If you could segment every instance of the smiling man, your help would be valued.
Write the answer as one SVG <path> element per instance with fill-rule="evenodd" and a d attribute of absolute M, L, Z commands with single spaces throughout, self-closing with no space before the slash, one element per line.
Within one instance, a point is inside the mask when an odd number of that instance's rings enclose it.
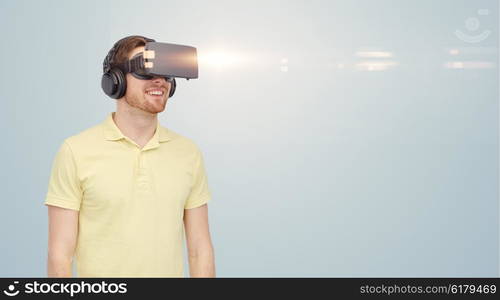
<path fill-rule="evenodd" d="M 47 271 L 49 277 L 72 277 L 72 259 L 75 257 L 78 277 L 183 277 L 183 243 L 186 236 L 190 277 L 215 277 L 214 252 L 209 232 L 207 203 L 211 199 L 202 154 L 194 142 L 160 125 L 156 114 L 165 110 L 166 105 L 175 90 L 175 79 L 158 76 L 146 76 L 121 70 L 119 66 L 143 52 L 145 44 L 152 40 L 139 36 L 131 36 L 118 41 L 105 59 L 103 80 L 112 72 L 118 73 L 122 78 L 112 78 L 114 89 L 103 87 L 106 93 L 117 100 L 116 112 L 110 113 L 102 123 L 64 140 L 54 160 L 45 203 L 48 207 L 49 233 Z"/>

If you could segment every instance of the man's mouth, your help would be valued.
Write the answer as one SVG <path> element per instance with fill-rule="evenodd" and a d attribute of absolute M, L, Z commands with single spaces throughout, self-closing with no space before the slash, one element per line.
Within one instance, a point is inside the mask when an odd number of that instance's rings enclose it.
<path fill-rule="evenodd" d="M 145 94 L 146 93 L 147 95 L 156 96 L 162 96 L 164 95 L 164 91 L 162 89 L 158 89 L 154 88 L 156 89 L 152 89 L 146 90 Z"/>

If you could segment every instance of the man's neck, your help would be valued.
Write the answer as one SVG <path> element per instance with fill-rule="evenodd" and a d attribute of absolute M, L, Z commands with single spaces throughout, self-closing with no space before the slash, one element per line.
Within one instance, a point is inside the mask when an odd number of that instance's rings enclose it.
<path fill-rule="evenodd" d="M 113 120 L 122 133 L 133 141 L 142 148 L 144 147 L 153 136 L 155 132 L 157 125 L 157 114 L 151 114 L 143 112 L 135 112 L 131 110 L 122 110 L 117 107 L 117 111 L 113 113 Z"/>

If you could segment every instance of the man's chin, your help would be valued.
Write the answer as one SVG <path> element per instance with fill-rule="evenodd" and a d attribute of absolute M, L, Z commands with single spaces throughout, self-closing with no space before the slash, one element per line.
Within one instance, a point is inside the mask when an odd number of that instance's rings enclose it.
<path fill-rule="evenodd" d="M 144 110 L 150 113 L 159 113 L 164 111 L 166 106 L 167 105 L 161 105 L 163 106 L 147 107 L 142 110 Z"/>
<path fill-rule="evenodd" d="M 143 99 L 144 101 L 141 105 L 137 103 L 126 101 L 129 106 L 136 108 L 148 113 L 155 114 L 159 113 L 164 111 L 166 106 L 167 101 L 165 101 L 163 105 L 159 105 L 159 103 L 150 102 L 149 103 L 147 99 Z"/>

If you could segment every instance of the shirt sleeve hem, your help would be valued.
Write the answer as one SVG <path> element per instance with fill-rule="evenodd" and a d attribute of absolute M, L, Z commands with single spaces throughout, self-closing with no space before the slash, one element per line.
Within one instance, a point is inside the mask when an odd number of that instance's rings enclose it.
<path fill-rule="evenodd" d="M 50 197 L 47 197 L 44 203 L 44 205 L 50 205 L 68 209 L 70 209 L 79 211 L 80 210 L 80 206 L 71 202 L 75 202 L 73 201 L 52 196 L 48 196 Z"/>
<path fill-rule="evenodd" d="M 201 199 L 201 200 L 194 203 L 195 204 L 187 205 L 183 208 L 185 209 L 191 209 L 199 207 L 210 202 L 211 198 L 210 196 L 206 196 Z"/>

